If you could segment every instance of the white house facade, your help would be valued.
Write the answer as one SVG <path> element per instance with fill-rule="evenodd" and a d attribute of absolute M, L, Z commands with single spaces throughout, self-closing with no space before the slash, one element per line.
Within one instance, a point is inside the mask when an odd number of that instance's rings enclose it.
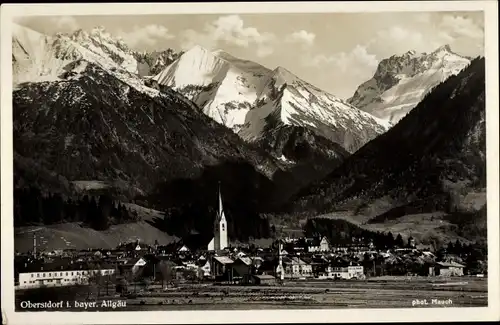
<path fill-rule="evenodd" d="M 23 289 L 28 288 L 36 288 L 48 286 L 67 286 L 81 284 L 88 284 L 91 277 L 98 275 L 105 276 L 115 274 L 115 269 L 87 270 L 77 269 L 79 270 L 63 270 L 19 273 L 19 288 Z"/>
<path fill-rule="evenodd" d="M 326 274 L 322 276 L 319 277 L 321 278 L 325 278 L 332 279 L 336 278 L 343 279 L 357 279 L 364 278 L 364 271 L 363 266 L 348 266 L 346 267 L 328 267 L 327 270 Z"/>

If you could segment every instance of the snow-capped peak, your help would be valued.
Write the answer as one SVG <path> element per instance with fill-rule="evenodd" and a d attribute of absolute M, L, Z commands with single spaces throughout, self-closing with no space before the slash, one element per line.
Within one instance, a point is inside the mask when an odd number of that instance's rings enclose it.
<path fill-rule="evenodd" d="M 213 55 L 211 51 L 204 47 L 199 45 L 195 45 L 189 50 L 184 53 L 187 54 L 191 56 L 202 56 Z"/>
<path fill-rule="evenodd" d="M 452 53 L 452 52 L 451 48 L 449 44 L 444 44 L 446 45 L 441 46 L 434 51 L 432 52 L 434 53 L 443 52 L 447 52 Z"/>
<path fill-rule="evenodd" d="M 161 85 L 165 85 L 173 88 L 180 92 L 203 108 L 204 112 L 218 122 L 236 130 L 244 123 L 246 114 L 253 104 L 267 81 L 270 70 L 254 62 L 237 58 L 221 50 L 212 51 L 197 45 L 181 55 L 178 59 L 162 71 L 152 78 Z"/>
<path fill-rule="evenodd" d="M 82 29 L 77 29 L 70 37 L 71 39 L 78 42 L 80 41 L 87 40 L 89 37 L 89 33 L 85 31 Z M 60 37 L 63 36 L 68 36 L 65 34 L 57 34 L 56 36 Z"/>
<path fill-rule="evenodd" d="M 273 71 L 273 77 L 276 81 L 276 86 L 280 86 L 285 83 L 290 84 L 297 81 L 297 80 L 301 80 L 298 77 L 284 67 L 279 66 L 274 70 Z"/>
<path fill-rule="evenodd" d="M 72 63 L 82 60 L 95 64 L 124 82 L 132 86 L 138 90 L 152 96 L 156 96 L 158 91 L 144 86 L 143 82 L 137 75 L 138 63 L 134 56 L 134 53 L 101 28 L 96 28 L 89 32 L 80 29 L 71 35 L 63 34 L 57 34 L 51 37 L 22 26 L 16 26 L 13 32 L 13 54 L 14 84 L 22 82 L 57 81 L 63 75 L 67 75 L 68 67 L 73 67 Z M 78 74 L 79 71 L 72 71 Z"/>

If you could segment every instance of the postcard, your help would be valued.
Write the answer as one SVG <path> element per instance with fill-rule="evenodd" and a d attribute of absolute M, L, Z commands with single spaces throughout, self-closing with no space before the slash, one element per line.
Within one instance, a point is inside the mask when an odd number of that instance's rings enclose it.
<path fill-rule="evenodd" d="M 434 1 L 430 2 L 310 2 L 47 4 L 2 6 L 1 206 L 2 212 L 2 315 L 5 324 L 245 323 L 499 320 L 498 52 L 498 7 L 496 1 Z"/>

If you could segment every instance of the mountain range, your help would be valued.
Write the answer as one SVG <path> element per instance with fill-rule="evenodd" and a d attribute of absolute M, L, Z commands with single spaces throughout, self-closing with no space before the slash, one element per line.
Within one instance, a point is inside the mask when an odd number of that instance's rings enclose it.
<path fill-rule="evenodd" d="M 453 52 L 449 45 L 444 45 L 429 53 L 417 53 L 411 50 L 401 55 L 394 55 L 381 61 L 378 66 L 373 77 L 359 86 L 353 96 L 347 100 L 352 105 L 389 122 L 395 124 L 418 104 L 428 92 L 451 76 L 458 73 L 470 63 L 470 58 L 462 56 Z"/>
<path fill-rule="evenodd" d="M 198 109 L 195 104 L 176 92 L 166 89 L 161 92 L 144 84 L 132 55 L 125 46 L 110 38 L 100 28 L 87 33 L 79 31 L 72 35 L 58 35 L 52 38 L 17 25 L 13 40 L 14 89 L 13 94 L 13 123 L 15 184 L 16 188 L 37 186 L 46 192 L 61 192 L 68 196 L 105 187 L 124 201 L 139 200 L 146 206 L 157 206 L 163 210 L 180 203 L 166 200 L 163 193 L 168 192 L 175 182 L 184 180 L 201 184 L 201 189 L 190 193 L 190 198 L 214 196 L 218 181 L 222 181 L 229 197 L 241 203 L 233 209 L 239 212 L 227 211 L 228 218 L 253 219 L 261 202 L 273 188 L 272 178 L 277 174 L 284 173 L 282 162 L 258 147 L 249 145 L 232 131 L 214 121 Z M 259 188 L 261 192 L 251 191 L 252 187 Z M 205 200 L 215 206 L 216 200 Z M 104 40 L 97 47 L 96 39 Z M 111 56 L 103 47 L 116 54 Z M 294 182 L 285 177 L 289 185 Z M 236 190 L 245 187 L 247 192 Z"/>
<path fill-rule="evenodd" d="M 283 67 L 278 67 L 272 70 L 254 62 L 237 58 L 221 50 L 211 51 L 196 45 L 152 79 L 158 84 L 172 88 L 195 102 L 205 113 L 216 121 L 232 129 L 248 142 L 269 142 L 267 135 L 273 129 L 284 127 L 299 127 L 304 128 L 341 146 L 347 151 L 352 153 L 364 144 L 387 130 L 388 124 L 358 109 L 336 97 L 302 80 Z M 278 152 L 279 157 L 283 153 Z"/>
<path fill-rule="evenodd" d="M 150 53 L 131 50 L 124 41 L 111 35 L 102 26 L 86 31 L 48 36 L 18 25 L 13 26 L 13 110 L 15 187 L 20 188 L 37 186 L 48 192 L 61 192 L 68 196 L 103 189 L 120 199 L 163 211 L 166 219 L 156 218 L 151 224 L 181 236 L 193 229 L 201 231 L 211 230 L 217 184 L 221 181 L 231 231 L 238 239 L 269 233 L 267 220 L 262 219 L 261 212 L 289 210 L 307 214 L 331 211 L 343 205 L 360 211 L 388 197 L 390 202 L 373 214 L 373 219 L 402 206 L 411 210 L 422 201 L 436 196 L 434 210 L 463 199 L 467 192 L 481 192 L 484 157 L 484 73 L 484 61 L 471 61 L 455 54 L 446 46 L 428 54 L 417 55 L 412 52 L 381 61 L 373 79 L 360 86 L 347 102 L 310 84 L 283 67 L 270 69 L 252 61 L 237 58 L 221 50 L 213 51 L 197 46 L 183 53 L 170 49 Z M 461 188 L 453 191 L 438 190 L 442 184 Z M 295 201 L 285 205 L 293 195 Z"/>

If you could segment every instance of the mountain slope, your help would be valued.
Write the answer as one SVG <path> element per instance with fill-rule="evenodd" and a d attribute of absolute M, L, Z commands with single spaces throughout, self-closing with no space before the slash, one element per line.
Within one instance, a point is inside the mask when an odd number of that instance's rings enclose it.
<path fill-rule="evenodd" d="M 271 128 L 283 126 L 295 126 L 305 128 L 339 145 L 349 152 L 354 152 L 368 141 L 385 132 L 387 125 L 373 116 L 362 111 L 325 92 L 302 80 L 284 68 L 278 67 L 270 75 L 253 109 L 246 115 L 245 124 L 239 133 L 242 138 L 248 141 L 263 141 Z"/>
<path fill-rule="evenodd" d="M 201 113 L 192 108 L 190 102 L 175 94 L 161 94 L 154 98 L 135 89 L 92 63 L 80 60 L 67 65 L 68 72 L 62 76 L 60 81 L 25 84 L 14 92 L 14 134 L 16 151 L 22 156 L 36 158 L 73 179 L 86 175 L 91 179 L 123 179 L 144 189 L 151 187 L 151 179 L 165 179 L 188 176 L 204 166 L 218 163 L 221 158 L 241 159 L 250 161 L 270 175 L 276 166 L 271 159 L 254 150 L 244 148 L 243 143 L 239 138 Z M 35 108 L 33 99 L 38 102 Z M 42 145 L 46 150 L 40 151 Z"/>
<path fill-rule="evenodd" d="M 387 128 L 388 124 L 354 107 L 300 79 L 282 67 L 271 70 L 251 61 L 236 58 L 221 50 L 212 52 L 199 46 L 195 46 L 164 70 L 153 78 L 160 85 L 171 87 L 197 103 L 205 113 L 216 121 L 232 129 L 248 142 L 265 142 L 265 136 L 271 125 L 279 127 L 284 126 L 304 128 L 341 146 L 349 152 L 353 152 L 369 140 L 384 132 Z M 330 152 L 335 145 L 331 145 Z"/>
<path fill-rule="evenodd" d="M 389 131 L 369 143 L 350 157 L 338 168 L 324 179 L 300 193 L 291 206 L 294 212 L 306 211 L 311 214 L 342 210 L 351 210 L 372 215 L 378 221 L 389 219 L 396 219 L 404 215 L 437 211 L 446 211 L 453 219 L 454 212 L 463 210 L 475 212 L 477 208 L 465 206 L 470 197 L 477 195 L 484 196 L 486 184 L 485 131 L 485 67 L 484 58 L 473 60 L 470 65 L 456 76 L 452 76 L 429 93 L 411 112 Z"/>
<path fill-rule="evenodd" d="M 428 54 L 424 53 L 418 54 L 413 50 L 399 56 L 395 55 L 381 61 L 373 77 L 358 87 L 355 93 L 348 101 L 352 105 L 378 117 L 396 123 L 417 105 L 431 89 L 451 76 L 456 74 L 470 63 L 469 59 L 453 52 L 447 44 Z"/>
<path fill-rule="evenodd" d="M 274 85 L 281 80 L 284 73 L 292 75 L 282 68 L 272 71 L 254 62 L 240 59 L 220 50 L 212 52 L 199 46 L 195 46 L 149 81 L 159 89 L 172 88 L 197 103 L 204 113 L 219 123 L 229 127 L 247 141 L 261 147 L 285 163 L 285 167 L 292 169 L 297 175 L 296 179 L 303 185 L 314 179 L 321 177 L 338 165 L 349 154 L 343 146 L 351 150 L 385 130 L 370 115 L 355 109 L 330 95 L 324 93 L 294 76 L 295 80 L 308 89 L 300 88 L 303 93 L 310 92 L 310 102 L 306 102 L 287 95 L 291 93 L 302 95 L 296 90 L 298 86 L 290 85 L 282 89 L 273 89 Z M 351 120 L 352 130 L 346 130 L 344 122 L 352 117 L 353 112 L 364 118 Z M 272 109 L 265 105 L 274 94 L 278 103 L 271 103 Z M 333 124 L 337 125 L 337 119 L 342 125 L 330 131 Z M 302 105 L 296 110 L 291 109 L 292 105 Z M 293 101 L 290 105 L 286 100 Z M 284 116 L 289 113 L 289 119 Z M 283 97 L 283 104 L 279 102 Z M 314 104 L 322 100 L 319 105 Z M 329 101 L 325 103 L 326 96 Z"/>

